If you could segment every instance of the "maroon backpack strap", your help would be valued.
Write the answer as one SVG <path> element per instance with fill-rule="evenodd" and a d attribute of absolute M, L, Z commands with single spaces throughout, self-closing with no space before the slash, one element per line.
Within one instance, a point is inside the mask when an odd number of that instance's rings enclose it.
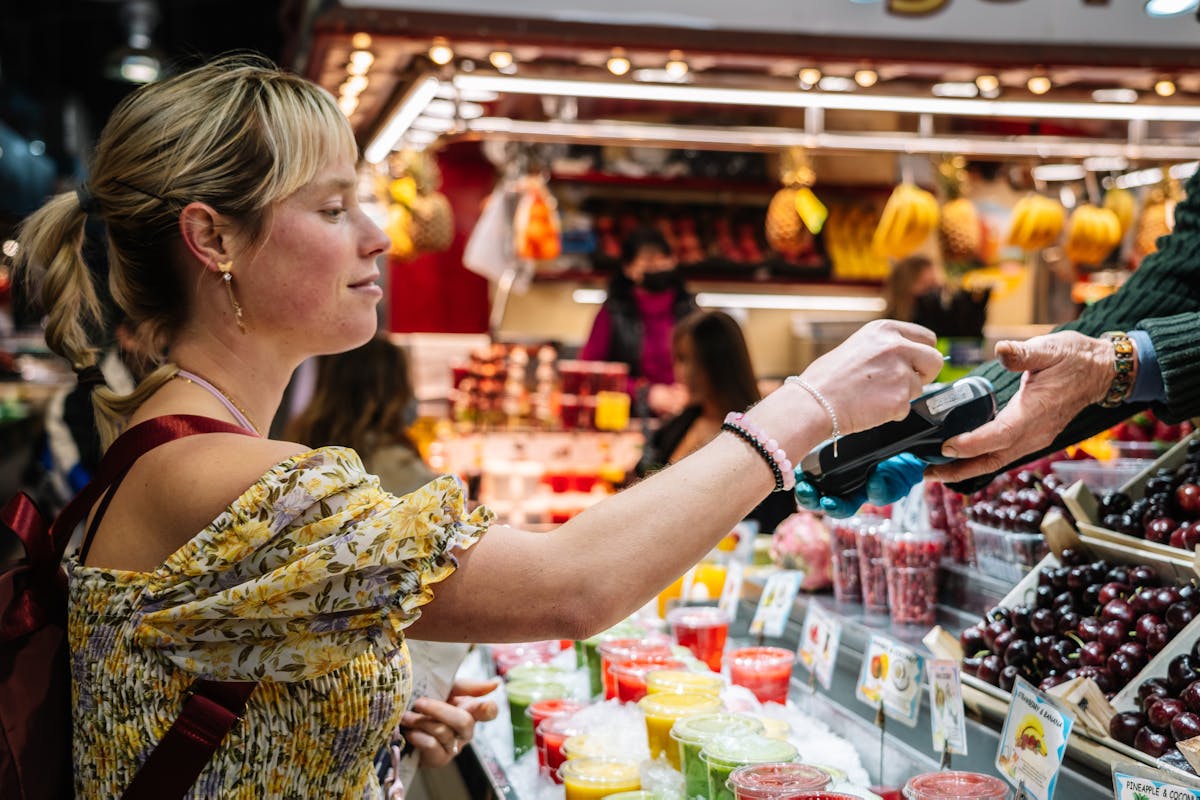
<path fill-rule="evenodd" d="M 172 800 L 183 797 L 193 785 L 228 732 L 242 715 L 257 682 L 222 682 L 198 679 L 190 687 L 180 715 L 140 768 L 122 797 L 126 800 Z M 98 500 L 103 498 L 81 546 L 81 563 L 112 497 L 136 460 L 149 451 L 168 442 L 198 434 L 219 433 L 256 434 L 239 426 L 206 417 L 190 415 L 173 415 L 151 419 L 129 429 L 109 447 L 92 481 L 55 521 L 49 536 L 60 560 L 74 529 Z"/>

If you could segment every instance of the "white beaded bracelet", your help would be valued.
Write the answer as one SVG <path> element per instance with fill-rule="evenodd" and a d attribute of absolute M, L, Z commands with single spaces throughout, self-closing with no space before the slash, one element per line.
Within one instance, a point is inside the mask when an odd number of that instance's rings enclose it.
<path fill-rule="evenodd" d="M 838 453 L 837 448 L 840 432 L 837 414 L 831 403 L 814 387 L 798 376 L 793 375 L 786 378 L 785 382 L 798 386 L 808 392 L 823 407 L 830 417 L 832 424 L 833 451 L 835 459 Z"/>

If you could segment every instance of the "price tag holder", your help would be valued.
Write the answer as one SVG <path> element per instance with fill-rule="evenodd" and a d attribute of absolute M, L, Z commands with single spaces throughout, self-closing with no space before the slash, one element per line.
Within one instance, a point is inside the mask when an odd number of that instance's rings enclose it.
<path fill-rule="evenodd" d="M 933 747 L 936 752 L 966 755 L 967 749 L 964 708 L 961 689 L 961 677 L 958 662 L 951 660 L 932 660 L 928 665 Z"/>
<path fill-rule="evenodd" d="M 1129 762 L 1114 764 L 1112 768 L 1115 800 L 1200 800 L 1200 781 L 1188 781 L 1181 777 L 1167 776 L 1163 772 L 1141 765 Z"/>
<path fill-rule="evenodd" d="M 924 684 L 924 659 L 912 649 L 886 637 L 873 635 L 868 642 L 855 694 L 859 700 L 875 708 L 881 708 L 886 716 L 910 727 L 915 726 L 919 715 L 920 703 L 920 691 Z"/>
<path fill-rule="evenodd" d="M 1036 800 L 1049 800 L 1053 795 L 1074 719 L 1070 712 L 1023 679 L 1018 678 L 1012 692 L 1012 698 L 1002 731 L 995 764 L 1001 776 Z"/>
<path fill-rule="evenodd" d="M 800 585 L 805 575 L 803 571 L 789 570 L 776 573 L 768 578 L 749 628 L 750 634 L 767 637 L 778 637 L 782 635 Z"/>
<path fill-rule="evenodd" d="M 727 614 L 731 623 L 736 619 L 744 578 L 744 565 L 738 561 L 734 561 L 727 565 L 726 575 L 718 605 L 720 609 Z"/>
<path fill-rule="evenodd" d="M 830 690 L 833 672 L 837 656 L 842 628 L 841 620 L 814 601 L 809 603 L 805 618 L 798 655 L 800 661 L 809 671 L 814 673 L 824 689 Z"/>

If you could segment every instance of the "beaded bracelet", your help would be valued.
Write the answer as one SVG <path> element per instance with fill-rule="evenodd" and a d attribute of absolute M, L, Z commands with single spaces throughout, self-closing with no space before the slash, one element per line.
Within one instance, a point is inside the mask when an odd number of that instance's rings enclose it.
<path fill-rule="evenodd" d="M 832 405 L 817 389 L 798 376 L 793 375 L 786 378 L 784 383 L 796 385 L 810 394 L 824 409 L 830 418 L 832 426 L 833 454 L 836 459 L 838 453 L 838 441 L 840 437 L 840 432 L 837 414 Z"/>
<path fill-rule="evenodd" d="M 767 463 L 776 479 L 775 491 L 789 491 L 795 486 L 795 476 L 792 464 L 776 439 L 770 437 L 760 428 L 746 420 L 744 414 L 737 412 L 730 412 L 726 417 L 721 428 L 729 431 L 751 444 Z"/>
<path fill-rule="evenodd" d="M 1105 397 L 1100 403 L 1101 407 L 1112 408 L 1120 406 L 1127 400 L 1133 389 L 1135 378 L 1135 369 L 1136 356 L 1133 343 L 1125 332 L 1109 331 L 1099 337 L 1108 340 L 1114 348 L 1114 377 Z"/>

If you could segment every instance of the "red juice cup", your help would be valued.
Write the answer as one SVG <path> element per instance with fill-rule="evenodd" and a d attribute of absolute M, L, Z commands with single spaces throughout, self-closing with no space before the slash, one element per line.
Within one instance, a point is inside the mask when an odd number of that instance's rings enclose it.
<path fill-rule="evenodd" d="M 671 628 L 676 643 L 687 648 L 714 672 L 720 672 L 723 653 L 730 621 L 728 615 L 718 608 L 709 606 L 675 607 L 667 613 L 667 621 Z"/>
<path fill-rule="evenodd" d="M 583 387 L 583 362 L 575 360 L 563 360 L 558 362 L 561 392 L 565 395 L 578 395 Z"/>
<path fill-rule="evenodd" d="M 600 656 L 600 667 L 605 700 L 617 698 L 617 686 L 615 678 L 611 672 L 611 667 L 616 663 L 652 656 L 671 656 L 670 643 L 664 639 L 625 638 L 601 643 L 597 648 Z"/>
<path fill-rule="evenodd" d="M 1008 785 L 999 778 L 984 774 L 960 771 L 948 770 L 918 775 L 909 780 L 903 791 L 904 800 L 1006 800 L 1010 795 Z"/>
<path fill-rule="evenodd" d="M 563 746 L 566 740 L 582 732 L 582 728 L 576 722 L 572 722 L 570 713 L 549 717 L 536 727 L 536 731 L 542 743 L 539 758 L 539 767 L 544 767 L 543 774 L 548 774 L 555 783 L 561 783 L 558 770 L 566 760 L 566 755 L 563 751 Z"/>
<path fill-rule="evenodd" d="M 575 430 L 580 427 L 581 407 L 580 399 L 577 395 L 571 394 L 563 394 L 560 399 L 560 414 L 564 430 Z"/>
<path fill-rule="evenodd" d="M 646 676 L 649 672 L 664 669 L 680 669 L 684 667 L 684 663 L 669 656 L 659 655 L 650 655 L 617 662 L 610 666 L 610 671 L 616 682 L 616 698 L 624 703 L 636 703 L 647 695 Z"/>
<path fill-rule="evenodd" d="M 748 647 L 735 650 L 725 659 L 730 668 L 731 683 L 749 688 L 760 702 L 773 702 L 786 705 L 790 681 L 795 655 L 791 650 L 773 647 Z"/>
<path fill-rule="evenodd" d="M 803 792 L 819 791 L 825 789 L 831 781 L 830 774 L 819 768 L 805 764 L 795 763 L 776 763 L 772 764 L 757 764 L 740 767 L 732 772 L 725 786 L 734 792 L 736 800 L 791 800 Z"/>
<path fill-rule="evenodd" d="M 788 800 L 861 800 L 861 795 L 853 795 L 835 791 L 816 790 L 818 791 L 804 791 L 795 794 L 787 795 Z"/>
<path fill-rule="evenodd" d="M 569 717 L 575 712 L 583 708 L 583 704 L 564 698 L 555 698 L 536 701 L 526 708 L 526 715 L 530 717 L 534 735 L 534 744 L 537 754 L 539 770 L 544 774 L 549 775 L 547 759 L 547 752 L 543 734 L 543 723 L 551 719 L 559 717 Z"/>

